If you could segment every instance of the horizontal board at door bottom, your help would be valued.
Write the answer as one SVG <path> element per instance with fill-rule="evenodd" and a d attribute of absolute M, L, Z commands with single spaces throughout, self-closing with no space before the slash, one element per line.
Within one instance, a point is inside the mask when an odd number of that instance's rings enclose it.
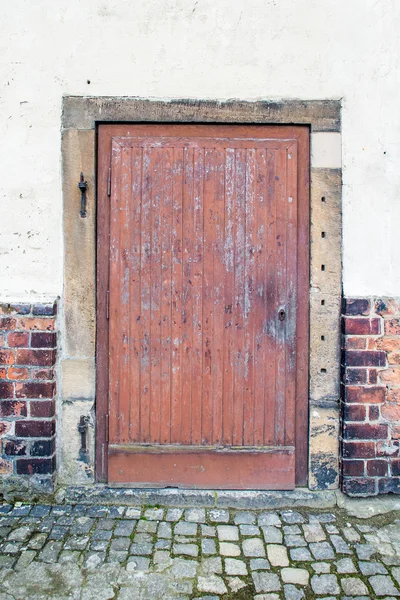
<path fill-rule="evenodd" d="M 165 453 L 167 452 L 143 452 L 140 448 L 134 453 L 114 450 L 109 455 L 109 484 L 130 485 L 134 487 L 177 487 L 211 489 L 236 489 L 287 490 L 295 488 L 295 460 L 294 451 L 264 452 L 225 452 L 207 451 Z"/>
<path fill-rule="evenodd" d="M 167 453 L 180 454 L 195 453 L 199 454 L 213 452 L 234 455 L 238 453 L 280 453 L 287 454 L 294 453 L 294 446 L 237 446 L 222 447 L 212 446 L 174 445 L 146 445 L 142 444 L 138 445 L 128 444 L 109 444 L 109 453 L 145 453 L 154 454 Z"/>

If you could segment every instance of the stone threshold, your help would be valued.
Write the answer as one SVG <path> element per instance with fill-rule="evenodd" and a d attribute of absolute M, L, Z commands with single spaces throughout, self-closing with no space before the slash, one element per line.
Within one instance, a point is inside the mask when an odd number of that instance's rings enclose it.
<path fill-rule="evenodd" d="M 141 506 L 190 507 L 265 509 L 297 508 L 302 507 L 321 509 L 328 509 L 337 506 L 336 490 L 312 491 L 306 488 L 298 488 L 292 491 L 218 490 L 202 490 L 167 488 L 157 489 L 115 488 L 100 484 L 89 486 L 71 486 L 59 489 L 56 495 L 56 501 L 61 503 L 82 504 L 96 504 Z"/>

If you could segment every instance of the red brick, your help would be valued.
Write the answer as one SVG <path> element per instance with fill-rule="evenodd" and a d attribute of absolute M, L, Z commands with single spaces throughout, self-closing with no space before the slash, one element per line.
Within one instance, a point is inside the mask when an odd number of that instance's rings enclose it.
<path fill-rule="evenodd" d="M 0 367 L 0 380 L 6 379 L 7 375 L 7 369 L 4 367 Z"/>
<path fill-rule="evenodd" d="M 26 315 L 30 313 L 31 309 L 31 304 L 13 304 L 8 303 L 0 305 L 0 314 L 11 316 L 17 314 L 22 315 Z"/>
<path fill-rule="evenodd" d="M 15 358 L 15 353 L 13 350 L 5 349 L 0 349 L 0 364 L 6 364 L 4 365 L 14 364 Z"/>
<path fill-rule="evenodd" d="M 8 335 L 8 343 L 9 347 L 29 347 L 29 333 L 23 332 L 10 332 Z"/>
<path fill-rule="evenodd" d="M 14 396 L 14 384 L 10 382 L 7 382 L 3 381 L 1 382 L 0 383 L 0 399 L 9 398 L 13 398 Z"/>
<path fill-rule="evenodd" d="M 57 314 L 57 305 L 56 303 L 48 304 L 39 303 L 33 305 L 32 313 L 33 315 L 46 316 L 53 316 Z"/>
<path fill-rule="evenodd" d="M 399 494 L 400 492 L 400 478 L 395 477 L 391 476 L 393 477 L 379 479 L 379 493 L 388 493 Z"/>
<path fill-rule="evenodd" d="M 383 460 L 367 460 L 367 475 L 373 477 L 383 477 L 388 475 L 388 462 Z"/>
<path fill-rule="evenodd" d="M 400 351 L 396 351 L 398 352 L 390 352 L 388 355 L 388 363 L 391 364 L 396 365 L 400 365 Z"/>
<path fill-rule="evenodd" d="M 16 398 L 50 398 L 54 396 L 55 382 L 28 382 L 26 383 L 16 383 Z"/>
<path fill-rule="evenodd" d="M 5 335 L 4 333 L 0 333 L 0 347 L 4 347 L 5 345 L 5 339 L 6 341 Z"/>
<path fill-rule="evenodd" d="M 365 403 L 380 404 L 385 401 L 386 388 L 382 386 L 369 387 L 357 386 L 348 386 L 345 391 L 345 398 L 346 402 L 351 403 Z"/>
<path fill-rule="evenodd" d="M 361 337 L 356 336 L 356 337 L 345 336 L 344 341 L 345 339 L 345 348 L 348 349 L 365 349 L 367 346 L 367 338 L 363 337 L 359 336 Z"/>
<path fill-rule="evenodd" d="M 9 460 L 5 459 L 0 459 L 0 475 L 9 474 L 13 472 L 13 462 Z"/>
<path fill-rule="evenodd" d="M 391 367 L 384 370 L 379 371 L 379 379 L 381 383 L 396 385 L 400 385 L 400 367 Z"/>
<path fill-rule="evenodd" d="M 55 362 L 55 357 L 56 355 L 54 350 L 36 350 L 31 349 L 29 350 L 17 350 L 16 363 L 20 365 L 45 366 L 53 366 Z"/>
<path fill-rule="evenodd" d="M 0 320 L 0 329 L 7 330 L 5 331 L 10 331 L 15 330 L 17 323 L 17 319 L 10 317 L 1 317 Z"/>
<path fill-rule="evenodd" d="M 342 465 L 342 471 L 344 476 L 349 476 L 358 477 L 364 475 L 364 461 L 360 460 L 343 460 Z"/>
<path fill-rule="evenodd" d="M 14 400 L 4 400 L 0 402 L 0 417 L 22 417 L 27 416 L 27 407 L 26 402 L 22 401 Z"/>
<path fill-rule="evenodd" d="M 8 378 L 12 380 L 23 380 L 28 379 L 29 375 L 29 372 L 27 368 L 12 367 L 8 367 Z"/>
<path fill-rule="evenodd" d="M 347 385 L 358 384 L 367 384 L 367 370 L 364 368 L 355 368 L 347 367 L 345 371 L 345 375 L 344 380 Z"/>
<path fill-rule="evenodd" d="M 4 436 L 10 433 L 12 427 L 12 423 L 10 422 L 0 422 L 0 437 Z"/>
<path fill-rule="evenodd" d="M 391 403 L 400 403 L 400 389 L 398 388 L 392 388 L 387 390 L 387 401 Z"/>
<path fill-rule="evenodd" d="M 51 458 L 40 458 L 18 459 L 16 462 L 16 466 L 17 474 L 25 474 L 29 475 L 36 474 L 50 474 L 54 472 L 55 468 L 55 457 Z"/>
<path fill-rule="evenodd" d="M 54 421 L 29 421 L 26 420 L 22 421 L 17 421 L 15 424 L 15 433 L 16 437 L 52 437 L 55 432 L 55 425 Z"/>
<path fill-rule="evenodd" d="M 376 483 L 377 480 L 370 478 L 349 478 L 345 477 L 347 478 L 343 478 L 342 487 L 343 492 L 350 495 L 366 495 L 368 496 L 377 494 Z"/>
<path fill-rule="evenodd" d="M 400 420 L 400 404 L 392 404 L 387 403 L 383 404 L 381 409 L 382 417 L 386 420 L 390 422 L 399 422 Z"/>
<path fill-rule="evenodd" d="M 40 418 L 46 418 L 53 417 L 55 413 L 55 404 L 54 400 L 44 400 L 40 401 L 30 401 L 30 413 L 31 417 Z"/>
<path fill-rule="evenodd" d="M 31 348 L 56 348 L 56 333 L 52 332 L 32 332 L 31 337 Z"/>
<path fill-rule="evenodd" d="M 399 455 L 400 445 L 398 441 L 391 439 L 393 440 L 388 440 L 384 442 L 377 442 L 376 447 L 376 456 L 394 457 Z"/>
<path fill-rule="evenodd" d="M 5 443 L 4 449 L 4 453 L 9 456 L 23 456 L 27 454 L 27 446 L 26 442 L 20 440 L 16 441 L 10 440 Z"/>
<path fill-rule="evenodd" d="M 369 408 L 369 419 L 370 421 L 374 421 L 379 420 L 380 416 L 380 410 L 379 405 L 370 405 Z"/>
<path fill-rule="evenodd" d="M 48 319 L 44 318 L 28 317 L 29 318 L 20 319 L 19 323 L 18 328 L 30 331 L 34 330 L 43 331 L 50 331 L 54 330 L 54 326 L 55 322 L 54 319 L 50 318 Z"/>
<path fill-rule="evenodd" d="M 344 333 L 347 335 L 379 335 L 380 331 L 380 318 L 370 318 L 354 317 L 344 317 Z"/>
<path fill-rule="evenodd" d="M 367 299 L 359 299 L 347 298 L 343 300 L 343 313 L 347 315 L 368 315 L 370 312 L 370 301 Z"/>
<path fill-rule="evenodd" d="M 343 419 L 346 421 L 364 421 L 366 417 L 366 407 L 361 404 L 353 404 L 355 405 L 344 404 Z"/>
<path fill-rule="evenodd" d="M 394 337 L 390 337 L 384 336 L 386 337 L 382 337 L 375 339 L 375 348 L 381 350 L 387 351 L 389 352 L 393 351 L 400 350 L 400 337 L 392 338 Z"/>
<path fill-rule="evenodd" d="M 391 436 L 393 440 L 397 440 L 400 439 L 400 426 L 392 426 L 391 431 Z"/>
<path fill-rule="evenodd" d="M 34 442 L 31 447 L 30 452 L 31 456 L 37 456 L 35 457 L 46 456 L 52 456 L 55 451 L 55 438 L 51 438 L 53 439 L 39 440 Z"/>
<path fill-rule="evenodd" d="M 371 425 L 363 423 L 351 424 L 344 423 L 343 430 L 343 434 L 345 439 L 359 440 L 367 440 L 386 439 L 388 436 L 388 425 L 384 424 L 375 425 Z"/>
<path fill-rule="evenodd" d="M 400 301 L 396 299 L 390 298 L 380 298 L 375 301 L 375 312 L 380 315 L 383 316 L 393 315 L 400 314 Z"/>
<path fill-rule="evenodd" d="M 378 383 L 378 373 L 377 369 L 370 369 L 372 368 L 368 369 L 368 383 L 372 385 L 374 385 Z"/>
<path fill-rule="evenodd" d="M 400 459 L 394 459 L 396 460 L 391 460 L 390 464 L 391 466 L 391 474 L 394 476 L 400 476 Z"/>
<path fill-rule="evenodd" d="M 382 351 L 369 351 L 355 350 L 345 351 L 345 366 L 362 367 L 367 367 L 374 366 L 381 367 L 386 365 L 386 353 Z"/>
<path fill-rule="evenodd" d="M 54 379 L 54 370 L 52 369 L 31 369 L 31 379 L 44 380 L 50 381 Z"/>
<path fill-rule="evenodd" d="M 343 458 L 375 458 L 376 452 L 375 443 L 371 441 L 367 442 L 362 442 L 353 441 L 349 442 L 343 442 Z"/>
<path fill-rule="evenodd" d="M 391 319 L 385 319 L 384 322 L 384 326 L 385 334 L 388 335 L 400 335 L 400 318 L 395 318 Z"/>

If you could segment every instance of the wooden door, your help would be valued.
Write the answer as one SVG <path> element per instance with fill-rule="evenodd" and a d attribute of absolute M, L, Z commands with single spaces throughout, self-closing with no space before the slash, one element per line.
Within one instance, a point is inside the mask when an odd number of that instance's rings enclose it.
<path fill-rule="evenodd" d="M 101 468 L 104 475 L 108 457 L 108 481 L 113 484 L 215 488 L 291 489 L 295 485 L 296 459 L 304 480 L 306 415 L 306 372 L 299 373 L 298 354 L 307 352 L 307 337 L 308 241 L 308 128 L 300 127 L 143 124 L 99 127 L 99 342 L 100 368 L 99 395 L 103 394 L 108 438 L 101 439 Z"/>

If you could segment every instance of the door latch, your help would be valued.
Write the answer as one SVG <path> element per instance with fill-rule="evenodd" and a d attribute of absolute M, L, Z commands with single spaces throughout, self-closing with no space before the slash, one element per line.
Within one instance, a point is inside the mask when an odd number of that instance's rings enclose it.
<path fill-rule="evenodd" d="M 81 206 L 80 215 L 83 219 L 87 216 L 86 207 L 86 191 L 88 187 L 88 183 L 84 180 L 84 176 L 82 172 L 81 172 L 80 176 L 80 180 L 78 184 L 78 187 L 81 192 Z"/>
<path fill-rule="evenodd" d="M 284 321 L 286 317 L 286 313 L 284 309 L 280 309 L 282 310 L 279 310 L 278 317 L 280 321 Z"/>

